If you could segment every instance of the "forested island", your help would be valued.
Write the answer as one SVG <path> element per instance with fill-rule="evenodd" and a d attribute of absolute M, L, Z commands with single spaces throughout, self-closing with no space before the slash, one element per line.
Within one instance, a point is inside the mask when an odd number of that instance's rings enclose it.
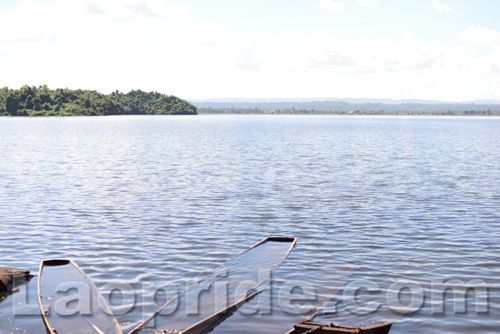
<path fill-rule="evenodd" d="M 5 87 L 0 89 L 0 116 L 90 116 L 113 115 L 197 115 L 197 109 L 193 104 L 174 96 L 165 95 L 157 92 L 147 92 L 136 90 L 125 93 L 116 91 L 110 94 L 105 94 L 92 90 L 50 89 L 45 85 L 37 87 L 26 85 L 16 90 Z"/>

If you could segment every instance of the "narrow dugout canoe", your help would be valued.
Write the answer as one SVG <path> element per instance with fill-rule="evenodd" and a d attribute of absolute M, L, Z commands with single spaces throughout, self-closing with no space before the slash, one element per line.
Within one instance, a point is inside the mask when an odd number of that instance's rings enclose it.
<path fill-rule="evenodd" d="M 368 326 L 356 327 L 344 326 L 336 324 L 326 324 L 316 323 L 309 321 L 305 321 L 295 325 L 293 330 L 292 330 L 285 334 L 355 334 L 388 334 L 391 328 L 392 323 L 388 322 L 381 323 Z"/>
<path fill-rule="evenodd" d="M 96 287 L 79 267 L 73 261 L 65 259 L 58 259 L 54 260 L 45 260 L 41 262 L 38 280 L 38 299 L 43 321 L 48 334 L 122 334 L 120 327 L 105 300 Z"/>
<path fill-rule="evenodd" d="M 311 259 L 303 268 L 295 263 L 289 265 L 295 267 L 293 271 L 288 273 L 285 277 L 278 277 L 258 296 L 256 301 L 242 305 L 241 310 L 222 323 L 215 329 L 214 333 L 221 334 L 247 333 L 260 334 L 281 334 L 288 333 L 294 325 L 306 320 L 311 321 L 313 316 L 328 310 L 328 305 L 349 278 L 355 266 L 351 263 L 337 263 L 328 261 Z"/>
<path fill-rule="evenodd" d="M 224 264 L 195 284 L 188 288 L 178 296 L 161 307 L 147 319 L 132 330 L 129 334 L 141 333 L 146 327 L 149 334 L 152 326 L 159 333 L 203 334 L 208 332 L 231 315 L 235 310 L 261 291 L 260 287 L 281 264 L 288 255 L 296 243 L 296 238 L 290 237 L 267 237 Z M 178 304 L 175 313 L 165 315 L 161 314 L 164 309 L 174 302 Z M 217 289 L 221 285 L 225 289 Z M 154 319 L 154 324 L 150 324 Z"/>

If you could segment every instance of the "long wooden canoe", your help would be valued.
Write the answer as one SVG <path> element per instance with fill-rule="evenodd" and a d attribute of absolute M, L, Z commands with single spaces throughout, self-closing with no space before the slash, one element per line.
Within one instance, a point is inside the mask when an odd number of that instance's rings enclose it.
<path fill-rule="evenodd" d="M 41 262 L 38 280 L 38 298 L 43 321 L 48 334 L 122 334 L 120 327 L 105 300 L 96 287 L 79 267 L 73 261 L 65 259 L 58 259 L 54 260 L 45 260 Z"/>
<path fill-rule="evenodd" d="M 214 332 L 218 334 L 250 333 L 257 334 L 281 334 L 288 333 L 295 324 L 309 319 L 319 313 L 329 312 L 329 306 L 335 307 L 335 303 L 329 304 L 348 279 L 355 267 L 355 263 L 339 263 L 328 261 L 311 259 L 303 268 L 296 263 L 290 264 L 295 267 L 284 277 L 279 277 L 259 295 L 259 301 L 244 304 L 239 312 L 217 327 Z"/>
<path fill-rule="evenodd" d="M 202 334 L 207 333 L 228 317 L 239 307 L 258 293 L 261 286 L 281 264 L 288 255 L 296 243 L 296 238 L 290 237 L 267 237 L 226 263 L 220 266 L 213 272 L 185 290 L 178 296 L 161 307 L 153 314 L 128 333 L 135 334 L 147 327 L 157 328 L 159 332 L 172 332 L 184 334 Z M 175 302 L 177 306 L 176 311 L 170 314 L 162 314 L 163 309 Z"/>
<path fill-rule="evenodd" d="M 317 323 L 310 321 L 305 321 L 295 325 L 293 330 L 289 331 L 287 334 L 355 334 L 388 334 L 391 328 L 392 323 L 388 322 L 380 323 L 368 326 L 352 326 L 345 326 L 337 324 L 325 324 Z"/>

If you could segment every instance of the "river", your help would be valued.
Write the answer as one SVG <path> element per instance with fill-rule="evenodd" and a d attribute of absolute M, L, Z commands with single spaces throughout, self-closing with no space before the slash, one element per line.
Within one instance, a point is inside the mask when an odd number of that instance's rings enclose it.
<path fill-rule="evenodd" d="M 282 116 L 204 116 L 120 116 L 98 117 L 0 118 L 0 265 L 30 269 L 35 275 L 42 258 L 73 258 L 99 288 L 111 283 L 132 287 L 140 297 L 160 282 L 180 282 L 203 275 L 268 235 L 296 236 L 299 242 L 275 275 L 276 280 L 300 271 L 305 276 L 330 275 L 334 281 L 337 267 L 350 267 L 335 312 L 322 316 L 328 322 L 354 322 L 366 318 L 384 320 L 387 306 L 394 312 L 410 296 L 413 308 L 396 312 L 392 333 L 498 333 L 500 329 L 500 118 L 490 117 Z M 27 333 L 44 332 L 40 319 L 20 314 L 12 306 L 32 283 L 0 304 L 0 333 Z M 125 294 L 112 303 L 119 322 L 125 331 L 138 322 L 148 308 L 145 297 L 136 298 L 133 310 Z M 360 315 L 341 300 L 344 287 L 364 283 L 358 305 L 378 306 L 369 314 Z M 246 326 L 273 333 L 261 319 L 234 315 L 214 333 L 231 333 L 244 320 Z M 438 290 L 447 284 L 470 288 L 466 296 Z M 390 306 L 395 286 L 403 296 L 399 304 Z"/>

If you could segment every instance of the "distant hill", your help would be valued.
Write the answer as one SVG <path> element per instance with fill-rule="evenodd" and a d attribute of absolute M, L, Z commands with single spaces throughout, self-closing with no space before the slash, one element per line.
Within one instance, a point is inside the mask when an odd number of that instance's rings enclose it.
<path fill-rule="evenodd" d="M 0 116 L 67 116 L 126 115 L 130 114 L 155 115 L 193 115 L 198 113 L 196 107 L 188 102 L 179 98 L 154 92 L 144 92 L 139 89 L 128 93 L 114 92 L 108 95 L 91 90 L 49 89 L 46 85 L 38 87 L 31 87 L 26 85 L 16 90 L 5 87 L 0 90 Z"/>
<path fill-rule="evenodd" d="M 198 108 L 200 113 L 211 114 L 221 113 L 252 114 L 399 114 L 422 115 L 495 115 L 500 114 L 500 101 L 493 101 L 489 100 L 469 102 L 464 103 L 420 100 L 403 100 L 399 101 L 387 99 L 344 99 L 340 100 L 326 99 L 263 99 L 259 100 L 255 99 L 246 100 L 232 99 L 224 100 L 192 100 L 191 102 Z"/>
<path fill-rule="evenodd" d="M 456 102 L 458 101 L 427 100 L 415 99 L 403 99 L 399 100 L 391 99 L 363 98 L 215 98 L 211 99 L 192 99 L 189 101 L 195 104 L 202 103 L 258 103 L 281 102 L 345 102 L 355 104 L 377 103 L 386 104 L 406 104 L 410 103 L 419 104 L 492 104 L 490 105 L 500 104 L 500 100 L 495 100 L 491 99 L 485 100 L 479 100 Z"/>

